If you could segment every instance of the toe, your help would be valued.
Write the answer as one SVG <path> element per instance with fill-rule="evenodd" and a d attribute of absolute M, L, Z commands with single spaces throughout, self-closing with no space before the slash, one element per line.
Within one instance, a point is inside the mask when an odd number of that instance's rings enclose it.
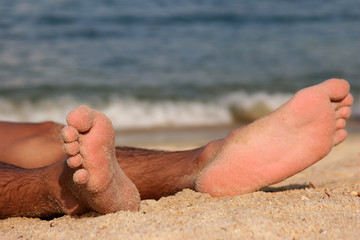
<path fill-rule="evenodd" d="M 80 169 L 76 171 L 73 176 L 73 181 L 78 184 L 83 184 L 87 183 L 87 182 L 89 178 L 89 174 L 87 170 L 83 169 Z"/>
<path fill-rule="evenodd" d="M 353 95 L 349 93 L 341 102 L 342 106 L 351 106 L 353 104 L 354 100 L 353 96 L 351 96 Z"/>
<path fill-rule="evenodd" d="M 350 86 L 348 82 L 346 80 L 340 79 L 330 79 L 320 84 L 320 85 L 326 88 L 332 102 L 333 101 L 340 101 L 344 99 L 348 95 L 350 90 Z"/>
<path fill-rule="evenodd" d="M 78 131 L 73 127 L 69 126 L 67 126 L 62 129 L 61 134 L 62 137 L 64 142 L 69 143 L 73 142 L 77 140 L 79 135 Z"/>
<path fill-rule="evenodd" d="M 89 107 L 82 105 L 77 108 L 68 114 L 66 120 L 68 124 L 69 125 L 75 128 L 80 132 L 84 132 L 88 131 L 91 127 L 93 123 L 94 117 L 94 111 L 89 108 Z"/>
<path fill-rule="evenodd" d="M 341 118 L 346 119 L 350 117 L 351 113 L 351 108 L 349 107 L 343 107 L 339 108 L 336 112 L 336 114 L 337 118 Z"/>
<path fill-rule="evenodd" d="M 337 119 L 336 122 L 336 129 L 344 129 L 346 125 L 346 121 L 343 119 Z"/>
<path fill-rule="evenodd" d="M 348 94 L 344 97 L 345 98 L 338 100 L 340 101 L 333 101 L 331 102 L 335 105 L 335 109 L 338 109 L 342 107 L 350 107 L 353 103 L 354 100 L 352 95 L 350 93 Z"/>
<path fill-rule="evenodd" d="M 67 160 L 67 165 L 71 168 L 77 168 L 81 166 L 83 162 L 83 159 L 81 155 L 79 154 L 77 154 L 77 155 L 69 157 Z"/>
<path fill-rule="evenodd" d="M 63 144 L 63 151 L 67 154 L 71 156 L 73 156 L 79 153 L 80 151 L 80 146 L 78 142 L 76 140 L 75 142 L 67 143 Z"/>
<path fill-rule="evenodd" d="M 336 131 L 333 139 L 333 145 L 335 146 L 339 144 L 345 140 L 347 136 L 347 132 L 343 129 L 340 129 Z"/>
<path fill-rule="evenodd" d="M 350 92 L 339 104 L 340 106 L 344 106 L 349 107 L 354 103 L 354 98 L 351 94 Z"/>

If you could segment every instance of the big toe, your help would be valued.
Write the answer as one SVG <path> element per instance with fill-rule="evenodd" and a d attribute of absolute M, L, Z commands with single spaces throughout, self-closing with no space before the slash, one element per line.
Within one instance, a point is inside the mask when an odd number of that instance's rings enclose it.
<path fill-rule="evenodd" d="M 340 101 L 344 99 L 348 94 L 350 90 L 350 86 L 348 82 L 346 80 L 342 79 L 330 79 L 320 84 L 320 86 L 324 87 L 329 95 L 331 100 L 334 101 Z"/>
<path fill-rule="evenodd" d="M 94 117 L 94 111 L 89 108 L 89 107 L 83 105 L 78 107 L 72 111 L 68 114 L 66 120 L 69 126 L 71 126 L 75 128 L 80 132 L 84 132 L 88 131 L 91 127 L 93 123 Z"/>

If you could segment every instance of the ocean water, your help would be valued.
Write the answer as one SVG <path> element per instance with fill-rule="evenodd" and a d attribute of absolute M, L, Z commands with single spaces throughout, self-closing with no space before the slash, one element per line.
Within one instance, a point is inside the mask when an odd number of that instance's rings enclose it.
<path fill-rule="evenodd" d="M 2 0 L 0 8 L 0 121 L 43 121 L 48 120 L 64 122 L 66 114 L 77 105 L 86 104 L 102 111 L 110 117 L 117 129 L 137 129 L 161 127 L 212 126 L 251 121 L 269 112 L 288 100 L 293 93 L 304 87 L 315 84 L 332 77 L 346 78 L 351 84 L 356 103 L 353 109 L 354 116 L 360 116 L 360 5 L 358 0 L 305 0 L 301 1 L 279 0 L 186 0 L 176 1 L 154 0 L 30 0 L 26 1 L 12 0 Z"/>

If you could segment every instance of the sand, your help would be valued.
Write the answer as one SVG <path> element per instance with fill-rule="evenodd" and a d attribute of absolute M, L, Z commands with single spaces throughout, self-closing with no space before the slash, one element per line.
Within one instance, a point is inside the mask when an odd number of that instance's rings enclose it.
<path fill-rule="evenodd" d="M 36 218 L 11 218 L 0 221 L 0 239 L 207 239 L 355 239 L 360 239 L 360 196 L 355 196 L 355 191 L 360 193 L 360 134 L 350 134 L 349 138 L 342 144 L 334 149 L 326 158 L 304 171 L 282 182 L 257 192 L 234 197 L 216 198 L 187 189 L 183 190 L 174 196 L 164 197 L 157 201 L 153 200 L 142 200 L 140 212 L 118 212 L 113 214 L 101 215 L 94 213 L 74 217 L 65 216 L 49 220 L 43 220 Z M 163 147 L 177 149 L 176 145 L 172 144 Z M 183 145 L 179 148 L 191 147 Z"/>

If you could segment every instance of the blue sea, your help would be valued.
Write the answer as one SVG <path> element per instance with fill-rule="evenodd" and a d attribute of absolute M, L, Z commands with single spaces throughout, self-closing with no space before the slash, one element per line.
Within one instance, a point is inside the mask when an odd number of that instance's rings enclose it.
<path fill-rule="evenodd" d="M 288 100 L 293 93 L 304 87 L 315 84 L 332 77 L 345 78 L 351 83 L 356 102 L 353 111 L 355 116 L 360 116 L 360 2 L 356 0 L 304 0 L 300 1 L 282 0 L 183 0 L 179 1 L 159 0 L 26 0 L 2 0 L 0 8 L 0 120 L 33 122 L 50 120 L 64 123 L 66 114 L 77 105 L 85 104 L 104 112 L 111 118 L 116 129 L 134 129 L 209 126 L 218 126 L 251 121 L 269 112 Z"/>

